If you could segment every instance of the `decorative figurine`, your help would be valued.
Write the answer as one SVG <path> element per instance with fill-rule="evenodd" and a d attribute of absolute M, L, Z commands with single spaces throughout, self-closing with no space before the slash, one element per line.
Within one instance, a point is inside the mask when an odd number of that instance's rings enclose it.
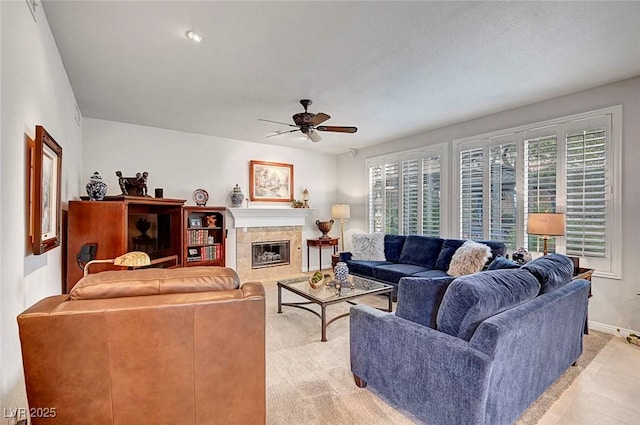
<path fill-rule="evenodd" d="M 99 201 L 103 200 L 106 194 L 107 190 L 107 185 L 103 182 L 100 174 L 96 171 L 94 172 L 86 186 L 87 193 L 90 201 Z"/>
<path fill-rule="evenodd" d="M 305 188 L 303 192 L 303 204 L 302 208 L 309 208 L 308 202 L 309 198 L 309 191 Z"/>
<path fill-rule="evenodd" d="M 233 207 L 242 207 L 243 199 L 244 201 L 244 196 L 238 184 L 237 183 L 233 189 L 231 196 L 232 206 Z"/>
<path fill-rule="evenodd" d="M 118 182 L 122 193 L 122 195 L 128 195 L 127 186 L 127 179 L 123 176 L 121 171 L 116 171 L 115 173 L 118 178 Z"/>
<path fill-rule="evenodd" d="M 531 261 L 532 257 L 530 253 L 523 247 L 522 247 L 515 251 L 512 255 L 512 259 L 517 263 L 523 265 Z"/>
<path fill-rule="evenodd" d="M 216 227 L 216 225 L 217 217 L 214 215 L 209 215 L 211 216 L 206 216 L 207 226 L 208 227 Z"/>
<path fill-rule="evenodd" d="M 148 192 L 147 182 L 149 173 L 145 171 L 141 173 L 137 172 L 135 177 L 123 177 L 121 171 L 116 171 L 115 173 L 118 178 L 118 182 L 123 195 L 128 195 L 149 197 Z"/>

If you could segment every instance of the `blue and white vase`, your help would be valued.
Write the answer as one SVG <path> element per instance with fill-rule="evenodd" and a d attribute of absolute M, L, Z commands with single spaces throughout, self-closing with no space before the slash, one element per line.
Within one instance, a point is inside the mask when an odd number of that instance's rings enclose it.
<path fill-rule="evenodd" d="M 244 196 L 238 184 L 237 183 L 233 189 L 231 196 L 232 206 L 237 208 L 238 207 L 242 207 L 242 203 L 244 199 Z"/>
<path fill-rule="evenodd" d="M 335 267 L 334 270 L 335 279 L 343 284 L 347 282 L 349 273 L 348 267 L 346 263 L 344 262 L 338 262 Z"/>
<path fill-rule="evenodd" d="M 86 186 L 87 193 L 90 201 L 99 201 L 103 200 L 106 195 L 107 191 L 107 185 L 103 182 L 100 174 L 96 170 L 93 174 Z"/>

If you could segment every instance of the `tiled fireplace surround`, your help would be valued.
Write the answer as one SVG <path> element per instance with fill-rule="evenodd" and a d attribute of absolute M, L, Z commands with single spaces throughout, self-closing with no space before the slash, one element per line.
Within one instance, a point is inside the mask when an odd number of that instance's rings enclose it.
<path fill-rule="evenodd" d="M 302 229 L 305 224 L 306 218 L 313 211 L 309 209 L 279 208 L 230 208 L 229 210 L 234 218 L 234 226 L 236 230 L 236 270 L 242 282 L 256 280 L 260 281 L 273 280 L 280 276 L 300 273 L 302 269 Z M 252 256 L 252 242 L 260 242 L 279 241 L 282 240 L 290 240 L 290 264 L 254 269 L 251 264 Z"/>

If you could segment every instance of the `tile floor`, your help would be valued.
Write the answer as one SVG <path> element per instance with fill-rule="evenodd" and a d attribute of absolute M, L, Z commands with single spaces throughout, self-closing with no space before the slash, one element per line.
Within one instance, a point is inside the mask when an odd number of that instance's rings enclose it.
<path fill-rule="evenodd" d="M 640 347 L 629 344 L 619 336 L 615 336 L 603 349 L 554 404 L 537 425 L 633 425 L 640 424 Z"/>

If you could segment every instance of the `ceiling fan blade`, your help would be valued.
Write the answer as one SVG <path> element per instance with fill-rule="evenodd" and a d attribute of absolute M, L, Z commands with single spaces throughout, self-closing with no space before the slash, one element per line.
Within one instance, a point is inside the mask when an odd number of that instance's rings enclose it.
<path fill-rule="evenodd" d="M 265 138 L 267 138 L 277 136 L 284 134 L 290 133 L 298 131 L 300 131 L 300 129 L 294 129 L 296 130 L 282 131 L 276 132 L 276 133 L 265 136 Z"/>
<path fill-rule="evenodd" d="M 260 121 L 275 123 L 286 125 L 292 127 L 298 127 L 297 125 L 293 125 L 293 124 L 276 121 L 264 119 L 257 119 Z"/>
<path fill-rule="evenodd" d="M 311 119 L 309 123 L 314 126 L 318 125 L 322 123 L 331 118 L 330 116 L 324 113 L 318 113 Z"/>
<path fill-rule="evenodd" d="M 314 128 L 319 131 L 339 132 L 348 133 L 356 133 L 357 131 L 357 127 L 334 126 L 333 126 L 318 126 Z"/>
<path fill-rule="evenodd" d="M 309 139 L 313 142 L 318 142 L 322 140 L 321 136 L 316 132 L 312 130 L 307 133 L 306 134 Z"/>

